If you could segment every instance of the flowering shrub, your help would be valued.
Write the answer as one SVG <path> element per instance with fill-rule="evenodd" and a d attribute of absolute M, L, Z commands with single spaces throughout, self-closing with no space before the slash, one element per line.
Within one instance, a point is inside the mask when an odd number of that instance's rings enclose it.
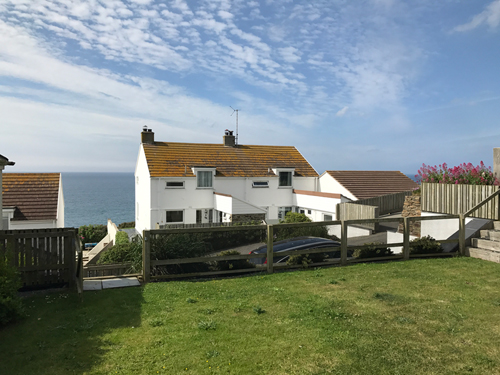
<path fill-rule="evenodd" d="M 480 165 L 474 167 L 472 163 L 464 163 L 449 169 L 446 163 L 438 166 L 440 167 L 422 164 L 422 166 L 415 177 L 418 183 L 424 182 L 435 183 L 458 184 L 481 185 L 500 185 L 499 181 L 494 176 L 490 167 L 486 167 L 481 160 Z"/>

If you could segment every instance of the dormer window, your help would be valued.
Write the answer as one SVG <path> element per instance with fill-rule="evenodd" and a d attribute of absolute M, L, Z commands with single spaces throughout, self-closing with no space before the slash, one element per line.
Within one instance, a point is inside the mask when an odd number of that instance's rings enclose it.
<path fill-rule="evenodd" d="M 274 173 L 278 176 L 279 180 L 279 184 L 278 184 L 280 188 L 291 188 L 292 186 L 292 176 L 294 175 L 295 169 L 294 167 L 277 167 L 272 169 Z"/>
<path fill-rule="evenodd" d="M 215 167 L 194 167 L 192 168 L 193 172 L 197 178 L 197 188 L 201 188 L 201 189 L 205 188 L 208 189 L 213 188 L 213 176 L 215 175 L 216 169 Z"/>
<path fill-rule="evenodd" d="M 280 172 L 279 173 L 279 187 L 291 187 L 292 185 L 292 172 L 290 171 L 282 171 Z"/>

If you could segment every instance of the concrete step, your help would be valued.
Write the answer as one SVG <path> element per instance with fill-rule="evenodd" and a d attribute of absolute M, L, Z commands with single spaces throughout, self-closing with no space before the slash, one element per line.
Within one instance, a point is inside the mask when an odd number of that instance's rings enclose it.
<path fill-rule="evenodd" d="M 472 246 L 478 248 L 486 249 L 489 250 L 500 251 L 500 242 L 497 242 L 486 239 L 478 238 L 472 238 Z"/>
<path fill-rule="evenodd" d="M 489 234 L 490 230 L 480 230 L 480 238 L 487 239 L 489 239 Z"/>
<path fill-rule="evenodd" d="M 500 263 L 500 251 L 491 250 L 480 248 L 471 247 L 467 247 L 466 250 L 466 254 L 472 257 L 489 261 Z"/>
<path fill-rule="evenodd" d="M 500 221 L 494 221 L 493 224 L 494 224 L 494 228 L 495 230 L 499 230 L 500 232 Z"/>

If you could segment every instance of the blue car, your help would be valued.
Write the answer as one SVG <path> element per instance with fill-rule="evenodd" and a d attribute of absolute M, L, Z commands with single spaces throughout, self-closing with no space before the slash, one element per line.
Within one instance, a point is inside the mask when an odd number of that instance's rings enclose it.
<path fill-rule="evenodd" d="M 288 255 L 280 257 L 277 253 L 282 252 L 296 250 L 314 249 L 321 248 L 325 248 L 326 251 L 329 248 L 339 248 L 338 250 L 330 251 L 327 254 L 329 258 L 340 258 L 340 242 L 318 237 L 297 237 L 277 242 L 273 244 L 273 257 L 274 263 L 279 263 L 287 260 L 289 257 Z M 264 258 L 253 258 L 249 259 L 250 262 L 256 264 L 267 264 L 267 245 L 264 245 L 255 250 L 251 251 L 250 254 L 263 254 Z"/>

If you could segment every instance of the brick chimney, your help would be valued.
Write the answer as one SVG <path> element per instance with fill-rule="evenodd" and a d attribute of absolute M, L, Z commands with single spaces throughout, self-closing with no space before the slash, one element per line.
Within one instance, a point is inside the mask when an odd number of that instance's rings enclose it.
<path fill-rule="evenodd" d="M 225 134 L 223 137 L 223 142 L 224 146 L 229 147 L 235 147 L 235 135 L 234 137 L 233 132 L 227 129 L 225 130 Z"/>
<path fill-rule="evenodd" d="M 141 133 L 141 143 L 153 144 L 154 142 L 154 132 L 146 126 L 145 127 L 144 125 L 143 130 Z"/>

